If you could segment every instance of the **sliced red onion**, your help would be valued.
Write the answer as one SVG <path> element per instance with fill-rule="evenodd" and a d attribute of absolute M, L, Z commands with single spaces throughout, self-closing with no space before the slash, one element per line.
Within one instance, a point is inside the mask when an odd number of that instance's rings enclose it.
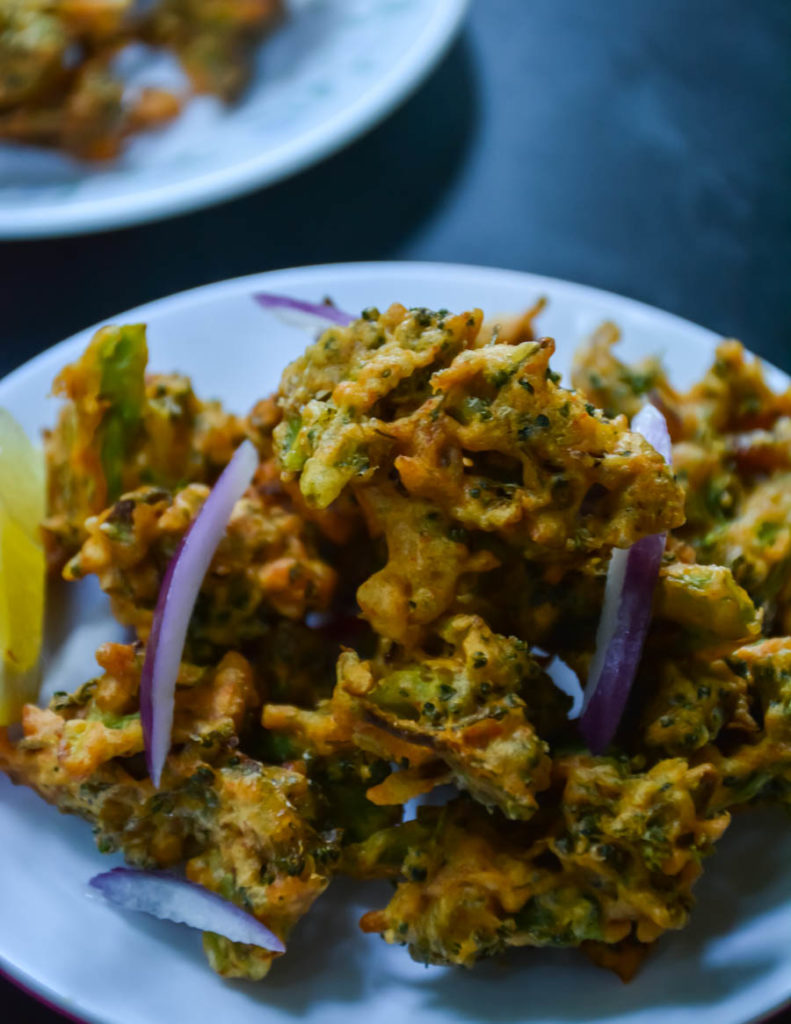
<path fill-rule="evenodd" d="M 147 646 L 140 687 L 140 708 L 148 771 L 155 786 L 159 786 L 163 768 L 169 749 L 174 710 L 175 687 L 190 618 L 204 578 L 227 525 L 234 505 L 245 492 L 258 466 L 258 454 L 253 444 L 246 439 L 234 453 L 184 537 L 169 564 L 161 586 Z"/>
<path fill-rule="evenodd" d="M 158 918 L 185 924 L 190 927 L 224 936 L 229 940 L 257 946 L 278 953 L 285 953 L 285 945 L 274 933 L 251 914 L 200 885 L 164 872 L 148 871 L 119 867 L 90 878 L 89 885 L 100 892 L 108 901 L 123 909 L 146 913 Z"/>
<path fill-rule="evenodd" d="M 324 330 L 329 325 L 348 326 L 355 318 L 331 305 L 312 303 L 290 297 L 266 293 L 256 293 L 253 297 L 261 306 L 270 311 L 291 326 L 309 330 Z"/>
<path fill-rule="evenodd" d="M 665 547 L 665 533 L 643 538 L 626 550 L 614 549 L 609 565 L 603 606 L 597 633 L 595 654 L 591 663 L 580 722 L 580 730 L 593 754 L 601 754 L 612 741 L 624 711 L 638 668 L 651 618 L 654 591 Z M 670 465 L 672 455 L 671 442 L 665 419 L 656 408 L 647 404 L 633 419 L 631 429 L 642 435 Z"/>
<path fill-rule="evenodd" d="M 663 458 L 669 466 L 672 462 L 672 444 L 666 420 L 663 414 L 652 404 L 646 403 L 633 419 L 631 423 L 631 430 L 642 435 L 645 439 Z"/>

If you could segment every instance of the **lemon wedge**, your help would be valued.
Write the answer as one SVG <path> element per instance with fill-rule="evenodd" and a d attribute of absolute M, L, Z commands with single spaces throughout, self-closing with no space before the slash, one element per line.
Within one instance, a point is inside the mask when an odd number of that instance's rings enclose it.
<path fill-rule="evenodd" d="M 31 443 L 21 426 L 6 410 L 0 408 L 0 726 L 18 721 L 24 703 L 36 699 L 39 683 L 39 662 L 42 642 L 45 590 L 45 556 L 37 529 L 45 510 L 44 457 Z"/>

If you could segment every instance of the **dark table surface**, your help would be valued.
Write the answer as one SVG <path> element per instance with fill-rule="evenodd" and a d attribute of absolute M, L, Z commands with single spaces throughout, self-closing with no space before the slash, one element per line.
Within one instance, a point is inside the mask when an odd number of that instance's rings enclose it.
<path fill-rule="evenodd" d="M 151 299 L 207 282 L 274 267 L 349 260 L 412 259 L 476 263 L 528 270 L 603 287 L 654 304 L 744 341 L 752 349 L 791 370 L 791 4 L 786 0 L 664 0 L 663 4 L 624 0 L 474 0 L 467 26 L 445 61 L 413 98 L 383 125 L 333 159 L 279 186 L 210 210 L 163 223 L 91 237 L 0 245 L 0 375 L 79 328 Z M 0 1018 L 9 1024 L 52 1024 L 61 1018 L 0 981 Z M 791 1024 L 791 1012 L 777 1020 Z"/>

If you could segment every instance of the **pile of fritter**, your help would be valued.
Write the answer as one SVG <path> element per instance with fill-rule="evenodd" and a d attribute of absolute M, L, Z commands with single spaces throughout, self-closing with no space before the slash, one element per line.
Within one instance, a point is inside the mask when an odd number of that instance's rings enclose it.
<path fill-rule="evenodd" d="M 148 374 L 143 327 L 106 327 L 54 383 L 65 404 L 47 442 L 50 511 L 42 527 L 52 568 L 71 580 L 96 575 L 117 618 L 136 632 L 136 644 L 106 644 L 96 653 L 101 673 L 72 694 L 57 694 L 47 709 L 25 708 L 22 739 L 0 739 L 0 768 L 62 809 L 90 820 L 99 846 L 143 867 L 184 866 L 187 876 L 255 914 L 283 939 L 337 874 L 394 881 L 392 900 L 364 915 L 361 925 L 428 963 L 468 965 L 513 946 L 577 946 L 627 979 L 662 932 L 684 926 L 692 906 L 692 886 L 735 806 L 791 799 L 791 535 L 791 392 L 775 395 L 735 341 L 722 344 L 709 374 L 686 395 L 674 391 L 657 362 L 625 367 L 613 353 L 617 330 L 606 324 L 579 352 L 570 390 L 550 367 L 554 341 L 533 336 L 532 315 L 485 322 L 479 309 L 457 315 L 396 306 L 326 330 L 284 373 L 279 389 L 242 419 L 196 396 L 185 376 Z M 192 615 L 178 681 L 172 747 L 159 790 L 146 775 L 138 695 L 144 650 L 165 568 L 217 477 L 245 436 L 260 452 L 258 475 L 234 509 Z M 611 551 L 658 532 L 668 534 L 650 631 L 629 705 L 612 748 L 600 757 L 587 751 L 548 665 L 559 657 L 587 682 Z M 262 978 L 276 954 L 207 934 L 204 943 L 211 965 L 223 975 Z M 627 423 L 648 396 L 662 409 L 673 436 L 675 470 Z"/>
<path fill-rule="evenodd" d="M 255 46 L 279 21 L 283 12 L 282 0 L 156 0 L 148 4 L 135 0 L 0 0 L 0 139 L 53 146 L 90 160 L 116 157 L 127 135 L 167 121 L 179 114 L 182 98 L 165 89 L 149 87 L 130 97 L 115 65 L 120 50 L 135 41 L 172 51 L 177 56 L 196 91 L 216 94 L 226 101 L 236 98 L 247 82 Z"/>

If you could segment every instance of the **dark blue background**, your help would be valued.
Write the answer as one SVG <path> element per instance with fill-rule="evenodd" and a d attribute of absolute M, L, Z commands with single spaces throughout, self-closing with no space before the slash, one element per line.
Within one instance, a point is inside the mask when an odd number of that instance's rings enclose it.
<path fill-rule="evenodd" d="M 475 0 L 463 36 L 423 88 L 385 124 L 337 157 L 277 187 L 215 209 L 151 226 L 77 239 L 0 245 L 0 375 L 71 332 L 145 301 L 202 283 L 280 266 L 364 259 L 422 259 L 479 263 L 528 270 L 584 282 L 638 298 L 744 340 L 749 347 L 791 370 L 791 3 L 787 0 Z M 50 1024 L 59 1019 L 0 981 L 0 1017 L 11 1024 Z"/>

